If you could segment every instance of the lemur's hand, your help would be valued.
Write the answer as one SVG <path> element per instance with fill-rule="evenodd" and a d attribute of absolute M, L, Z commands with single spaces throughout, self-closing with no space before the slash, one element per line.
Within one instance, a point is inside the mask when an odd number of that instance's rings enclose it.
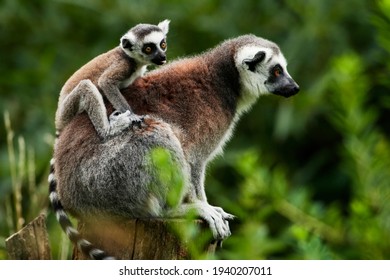
<path fill-rule="evenodd" d="M 129 111 L 122 113 L 119 111 L 114 111 L 109 117 L 109 122 L 110 128 L 108 132 L 108 136 L 113 136 L 118 134 L 129 128 L 133 127 L 134 126 L 141 127 L 144 117 L 140 116 L 134 114 Z"/>
<path fill-rule="evenodd" d="M 195 208 L 201 218 L 207 222 L 213 234 L 213 238 L 216 240 L 221 240 L 225 239 L 231 235 L 229 224 L 228 220 L 233 220 L 234 216 L 225 212 L 222 208 L 209 205 L 207 202 L 195 202 Z"/>

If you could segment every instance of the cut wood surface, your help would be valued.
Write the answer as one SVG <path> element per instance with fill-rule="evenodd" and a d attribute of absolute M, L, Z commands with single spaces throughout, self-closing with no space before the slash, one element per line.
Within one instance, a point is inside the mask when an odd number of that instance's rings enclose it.
<path fill-rule="evenodd" d="M 51 259 L 51 255 L 48 236 L 45 223 L 46 219 L 45 214 L 41 214 L 18 232 L 6 239 L 6 248 L 8 253 L 9 259 L 14 260 L 47 260 Z"/>
<path fill-rule="evenodd" d="M 211 234 L 209 228 L 203 221 L 199 220 L 190 221 L 177 219 L 134 219 L 126 222 L 96 221 L 92 223 L 80 222 L 78 228 L 83 237 L 89 241 L 96 247 L 103 250 L 109 255 L 117 259 L 154 260 L 192 259 L 190 247 L 194 248 L 198 252 L 211 255 L 215 252 L 217 244 L 212 242 L 210 238 Z M 41 214 L 31 222 L 18 232 L 6 239 L 6 249 L 11 260 L 47 260 L 51 259 L 51 254 L 47 230 L 45 222 L 46 218 L 45 214 Z M 188 226 L 188 223 L 198 228 L 199 231 L 195 238 L 190 240 L 184 240 L 178 237 L 178 233 L 182 229 Z M 73 253 L 73 259 L 80 260 L 90 259 L 75 247 Z"/>
<path fill-rule="evenodd" d="M 198 251 L 205 252 L 209 254 L 213 254 L 216 248 L 216 244 L 200 242 L 196 240 L 181 240 L 177 235 L 173 229 L 179 230 L 187 221 L 183 220 L 159 219 L 134 219 L 126 222 L 118 223 L 107 222 L 91 223 L 79 223 L 78 229 L 84 237 L 98 248 L 103 250 L 109 255 L 119 259 L 152 260 L 191 259 L 192 257 L 189 251 L 189 242 L 192 242 L 190 246 L 200 246 L 204 248 L 197 248 Z M 201 233 L 196 236 L 201 240 L 205 240 L 210 233 L 208 227 L 200 220 L 191 221 L 200 226 Z M 75 247 L 73 259 L 90 259 L 85 255 Z"/>

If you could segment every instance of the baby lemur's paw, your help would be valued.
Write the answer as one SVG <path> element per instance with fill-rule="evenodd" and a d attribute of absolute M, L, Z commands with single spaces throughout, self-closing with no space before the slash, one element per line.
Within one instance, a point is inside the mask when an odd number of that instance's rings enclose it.
<path fill-rule="evenodd" d="M 109 129 L 108 136 L 113 136 L 118 134 L 129 128 L 141 128 L 144 123 L 145 116 L 140 116 L 130 112 L 128 109 L 126 112 L 122 113 L 119 111 L 114 111 L 109 117 Z"/>
<path fill-rule="evenodd" d="M 114 111 L 109 117 L 110 133 L 108 134 L 112 135 L 116 134 L 122 131 L 127 128 L 131 125 L 131 118 L 130 120 L 131 112 L 129 111 L 125 111 L 127 112 L 122 113 L 119 111 Z"/>
<path fill-rule="evenodd" d="M 143 124 L 144 124 L 145 117 L 143 116 L 141 116 L 133 114 L 130 117 L 131 125 L 132 127 L 141 129 Z"/>
<path fill-rule="evenodd" d="M 120 113 L 122 112 L 117 110 L 113 112 L 109 117 L 110 124 L 111 123 L 113 123 L 121 119 L 126 117 L 129 118 L 131 114 L 132 113 L 128 110 L 123 113 Z"/>

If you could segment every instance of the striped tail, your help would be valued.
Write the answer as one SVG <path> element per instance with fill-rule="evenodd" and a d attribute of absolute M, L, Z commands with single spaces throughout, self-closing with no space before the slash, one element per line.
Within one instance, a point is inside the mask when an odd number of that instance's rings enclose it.
<path fill-rule="evenodd" d="M 72 242 L 73 244 L 77 245 L 82 252 L 87 255 L 92 259 L 97 260 L 111 260 L 115 258 L 109 256 L 103 251 L 94 247 L 90 242 L 82 238 L 81 234 L 74 228 L 59 199 L 57 191 L 57 183 L 54 173 L 55 175 L 54 163 L 55 161 L 53 157 L 50 162 L 50 173 L 48 178 L 49 186 L 49 198 L 56 217 L 62 228 Z"/>

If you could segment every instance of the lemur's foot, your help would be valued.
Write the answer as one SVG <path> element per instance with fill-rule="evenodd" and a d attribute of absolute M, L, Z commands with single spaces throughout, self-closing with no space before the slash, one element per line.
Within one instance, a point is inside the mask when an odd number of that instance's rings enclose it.
<path fill-rule="evenodd" d="M 224 220 L 232 220 L 236 218 L 237 217 L 233 215 L 224 211 L 221 207 L 214 206 L 210 206 L 213 207 L 215 211 L 217 211 L 221 215 Z"/>
<path fill-rule="evenodd" d="M 122 113 L 119 111 L 114 111 L 109 117 L 109 121 L 110 129 L 108 133 L 109 136 L 117 135 L 127 129 L 132 127 L 136 127 L 141 128 L 141 126 L 144 120 L 144 117 L 140 116 L 134 114 L 129 111 Z"/>
<path fill-rule="evenodd" d="M 134 127 L 141 129 L 142 127 L 143 122 L 144 124 L 145 117 L 143 116 L 141 116 L 133 114 L 130 117 L 131 122 L 131 126 Z"/>
<path fill-rule="evenodd" d="M 220 240 L 221 241 L 227 238 L 231 235 L 229 224 L 229 220 L 233 219 L 234 216 L 225 212 L 222 208 L 218 207 L 212 206 L 206 201 L 197 200 L 193 202 L 188 203 L 184 203 L 180 205 L 176 208 L 170 210 L 165 214 L 169 217 L 184 217 L 189 214 L 194 215 L 194 214 L 203 220 L 208 224 L 213 236 L 213 239 L 221 244 Z"/>
<path fill-rule="evenodd" d="M 230 236 L 231 234 L 228 220 L 234 219 L 234 216 L 225 212 L 222 208 L 209 205 L 208 203 L 203 202 L 201 203 L 196 203 L 197 209 L 199 216 L 207 222 L 213 234 L 213 238 L 216 240 L 223 240 Z"/>

